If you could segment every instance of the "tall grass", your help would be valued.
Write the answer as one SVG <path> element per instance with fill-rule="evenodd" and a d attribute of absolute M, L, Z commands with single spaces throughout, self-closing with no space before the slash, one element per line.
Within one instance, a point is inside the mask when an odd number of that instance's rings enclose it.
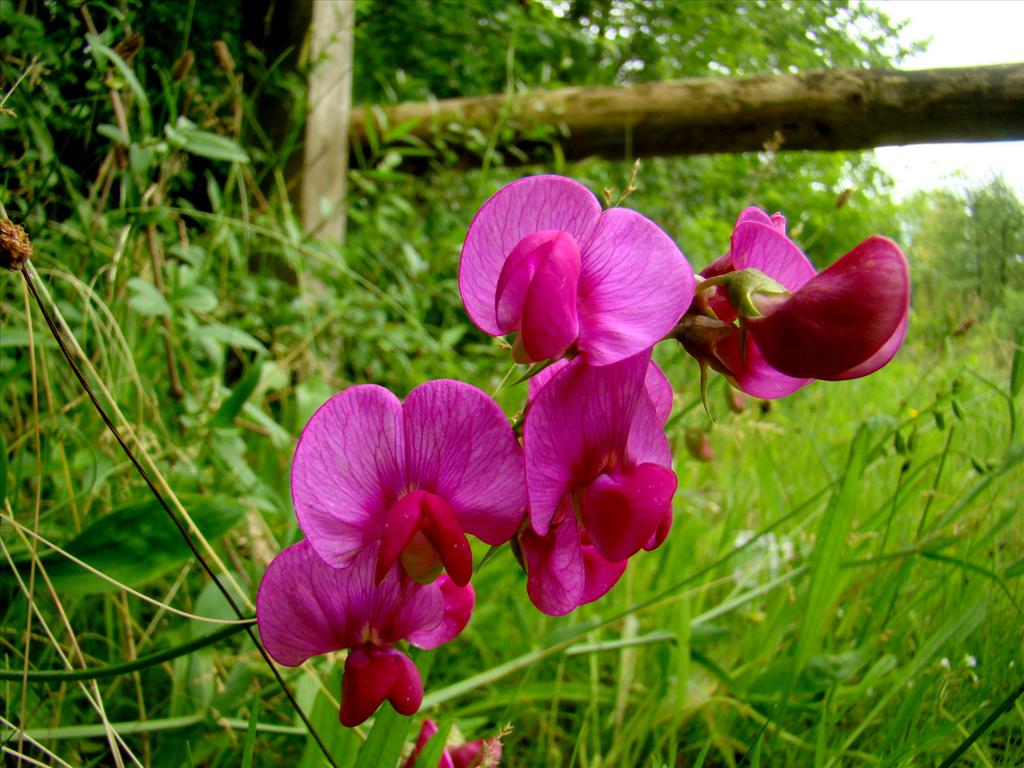
<path fill-rule="evenodd" d="M 0 619 L 0 729 L 5 760 L 48 765 L 324 765 L 325 759 L 224 598 L 225 590 L 246 611 L 269 559 L 300 536 L 290 505 L 288 469 L 296 435 L 315 407 L 344 386 L 373 380 L 403 394 L 422 380 L 450 375 L 495 392 L 510 416 L 522 400 L 522 385 L 498 388 L 510 365 L 501 345 L 474 330 L 459 306 L 455 278 L 459 244 L 474 208 L 512 172 L 458 173 L 439 162 L 428 181 L 395 171 L 392 152 L 432 153 L 404 142 L 399 128 L 386 126 L 351 178 L 350 238 L 344 250 L 303 236 L 290 210 L 283 178 L 219 127 L 181 124 L 160 149 L 158 99 L 127 80 L 134 134 L 117 136 L 88 184 L 57 163 L 45 179 L 48 204 L 5 203 L 32 232 L 39 286 L 65 322 L 61 331 L 97 397 L 176 513 L 185 512 L 219 583 L 204 574 L 75 381 L 19 273 L 0 274 Z M 657 351 L 678 392 L 670 429 L 680 483 L 673 531 L 662 549 L 637 557 L 611 595 L 562 619 L 545 618 L 528 603 L 523 575 L 505 549 L 475 576 L 479 608 L 458 640 L 417 660 L 427 673 L 424 709 L 411 723 L 384 709 L 365 727 L 347 731 L 336 722 L 343 656 L 331 653 L 283 674 L 337 765 L 374 765 L 414 735 L 423 716 L 467 738 L 487 737 L 507 727 L 503 764 L 510 766 L 936 766 L 962 748 L 965 765 L 1024 765 L 1024 706 L 1014 695 L 1023 677 L 1024 449 L 1018 417 L 1020 342 L 1000 336 L 1002 325 L 982 323 L 936 348 L 915 340 L 881 373 L 855 382 L 813 385 L 783 401 L 730 414 L 719 382 L 712 387 L 713 427 L 699 406 L 696 371 L 677 348 Z M 684 449 L 687 429 L 709 430 L 715 461 L 700 463 Z M 597 188 L 627 172 L 612 163 L 568 169 Z M 113 48 L 96 53 L 111 71 L 130 72 Z M 38 118 L 33 126 L 44 155 L 47 126 Z M 765 193 L 759 171 L 743 187 Z M 165 101 L 181 96 L 169 82 Z M 265 171 L 279 183 L 259 186 Z M 719 254 L 691 254 L 698 263 Z"/>

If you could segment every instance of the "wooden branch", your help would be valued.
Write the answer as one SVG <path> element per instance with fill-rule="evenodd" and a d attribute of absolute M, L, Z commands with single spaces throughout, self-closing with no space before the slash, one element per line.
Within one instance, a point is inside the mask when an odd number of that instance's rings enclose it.
<path fill-rule="evenodd" d="M 450 123 L 479 127 L 487 136 L 498 127 L 515 129 L 513 143 L 524 155 L 503 152 L 507 163 L 538 162 L 551 157 L 551 142 L 558 142 L 567 160 L 596 155 L 617 159 L 654 155 L 749 152 L 767 149 L 798 150 L 851 150 L 900 144 L 996 141 L 1024 139 L 1024 63 L 997 66 L 903 71 L 849 69 L 739 78 L 722 77 L 678 80 L 617 87 L 581 87 L 529 92 L 516 96 L 497 95 L 353 110 L 350 128 L 351 141 L 366 144 L 365 122 L 382 108 L 390 127 L 411 119 L 418 121 L 411 134 L 428 141 L 440 132 L 466 165 L 480 164 L 480 153 L 469 150 L 444 129 Z M 553 126 L 549 139 L 524 138 L 539 126 Z"/>

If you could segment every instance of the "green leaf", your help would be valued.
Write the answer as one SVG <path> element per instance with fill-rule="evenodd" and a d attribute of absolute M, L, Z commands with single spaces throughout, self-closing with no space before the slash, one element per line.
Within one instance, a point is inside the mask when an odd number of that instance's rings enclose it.
<path fill-rule="evenodd" d="M 214 160 L 245 163 L 251 162 L 247 152 L 235 141 L 227 137 L 199 129 L 186 118 L 180 116 L 175 126 L 165 125 L 165 134 L 169 141 L 176 146 L 191 154 Z"/>
<path fill-rule="evenodd" d="M 451 723 L 442 723 L 433 737 L 429 740 L 420 753 L 414 765 L 414 768 L 436 768 L 439 764 L 441 760 L 443 752 L 446 746 L 451 727 Z"/>
<path fill-rule="evenodd" d="M 263 366 L 261 361 L 258 359 L 251 363 L 247 372 L 232 392 L 222 403 L 210 421 L 210 426 L 214 428 L 230 426 L 258 384 L 261 376 Z"/>
<path fill-rule="evenodd" d="M 840 586 L 838 575 L 843 545 L 851 526 L 854 513 L 858 506 L 860 481 L 868 461 L 872 439 L 872 430 L 865 424 L 860 427 L 852 443 L 846 468 L 838 489 L 831 498 L 817 534 L 816 544 L 811 559 L 811 582 L 794 653 L 790 686 L 794 686 L 805 664 L 820 643 L 822 627 L 828 617 Z"/>
<path fill-rule="evenodd" d="M 250 708 L 250 716 L 247 729 L 246 738 L 243 747 L 242 768 L 252 768 L 253 762 L 253 756 L 256 737 L 256 726 L 258 721 L 259 699 L 259 692 L 254 692 Z"/>
<path fill-rule="evenodd" d="M 180 533 L 154 498 L 146 498 L 114 510 L 90 525 L 61 548 L 70 554 L 116 580 L 136 588 L 161 576 L 189 560 L 192 554 Z M 210 539 L 222 536 L 243 519 L 246 508 L 232 498 L 208 496 L 185 497 L 182 501 L 198 528 Z M 41 557 L 56 591 L 66 595 L 83 595 L 110 592 L 118 588 L 54 552 Z M 21 561 L 18 569 L 28 573 L 29 562 Z"/>
<path fill-rule="evenodd" d="M 230 346 L 257 352 L 266 352 L 265 346 L 251 335 L 240 329 L 220 324 L 207 324 L 199 327 L 196 332 L 200 338 Z"/>
<path fill-rule="evenodd" d="M 108 61 L 115 67 L 134 96 L 139 110 L 140 123 L 146 137 L 152 133 L 152 121 L 149 102 L 145 91 L 132 69 L 117 52 L 102 43 L 98 35 L 86 34 L 86 40 L 95 59 Z"/>
<path fill-rule="evenodd" d="M 139 277 L 133 277 L 126 282 L 132 294 L 129 300 L 129 306 L 137 312 L 145 316 L 169 316 L 171 312 L 170 304 L 153 284 Z"/>
<path fill-rule="evenodd" d="M 127 136 L 116 126 L 109 124 L 102 124 L 96 127 L 96 132 L 105 137 L 110 139 L 115 142 L 124 146 L 128 146 L 129 140 Z"/>
<path fill-rule="evenodd" d="M 191 284 L 179 288 L 172 292 L 168 298 L 172 305 L 207 313 L 211 312 L 220 304 L 215 292 L 204 286 L 196 284 Z"/>
<path fill-rule="evenodd" d="M 1015 578 L 1024 575 L 1024 558 L 1021 558 L 1006 568 L 1003 575 L 1007 578 Z"/>
<path fill-rule="evenodd" d="M 1010 393 L 1011 397 L 1016 397 L 1019 393 L 1024 385 L 1024 331 L 1021 331 L 1018 335 L 1016 347 L 1011 366 L 1010 389 Z"/>

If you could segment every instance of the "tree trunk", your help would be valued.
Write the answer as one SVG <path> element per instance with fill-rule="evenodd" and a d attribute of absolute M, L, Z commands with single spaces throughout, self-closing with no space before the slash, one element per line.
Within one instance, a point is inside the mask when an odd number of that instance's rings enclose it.
<path fill-rule="evenodd" d="M 558 143 L 567 160 L 595 155 L 628 160 L 638 156 L 786 150 L 855 150 L 887 145 L 968 141 L 998 141 L 1024 138 L 1024 63 L 998 66 L 902 71 L 852 69 L 737 78 L 699 78 L 614 87 L 578 87 L 525 93 L 517 96 L 495 95 L 384 107 L 390 127 L 410 119 L 418 121 L 411 134 L 428 141 L 452 121 L 477 127 L 487 133 L 499 127 L 514 129 L 517 152 L 503 152 L 507 164 L 541 162 L 551 157 L 551 144 Z M 353 142 L 365 142 L 365 121 L 377 118 L 369 108 L 354 109 L 350 129 Z M 449 135 L 444 137 L 467 166 L 478 165 L 482 159 Z M 537 139 L 537 126 L 551 126 L 548 139 Z"/>

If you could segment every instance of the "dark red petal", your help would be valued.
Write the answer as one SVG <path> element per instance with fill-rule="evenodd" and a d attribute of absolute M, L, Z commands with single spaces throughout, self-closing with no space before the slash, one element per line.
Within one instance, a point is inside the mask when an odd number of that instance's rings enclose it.
<path fill-rule="evenodd" d="M 423 493 L 421 506 L 425 519 L 425 532 L 437 551 L 446 570 L 454 583 L 461 587 L 468 583 L 472 575 L 473 563 L 472 552 L 467 538 L 449 505 L 441 498 L 433 494 Z"/>
<path fill-rule="evenodd" d="M 342 683 L 342 697 L 339 717 L 342 724 L 348 727 L 359 725 L 371 716 L 380 706 L 386 698 L 398 713 L 406 716 L 414 714 L 422 703 L 423 689 L 419 672 L 411 660 L 403 654 L 393 649 L 369 646 L 351 651 L 346 659 Z"/>
<path fill-rule="evenodd" d="M 607 560 L 615 562 L 625 560 L 641 549 L 651 538 L 663 523 L 667 511 L 671 511 L 671 501 L 677 486 L 677 478 L 672 471 L 660 465 L 647 463 L 639 465 L 627 473 L 600 476 L 587 487 L 582 498 L 582 521 L 587 533 L 599 554 Z"/>
<path fill-rule="evenodd" d="M 791 377 L 834 378 L 865 363 L 878 353 L 895 334 L 907 315 L 909 303 L 909 276 L 906 260 L 897 246 L 886 238 L 875 236 L 865 241 L 807 283 L 776 309 L 764 317 L 746 319 L 745 323 L 768 363 L 777 370 Z"/>
<path fill-rule="evenodd" d="M 376 566 L 375 579 L 379 585 L 419 528 L 421 518 L 420 491 L 415 491 L 401 498 L 386 512 L 384 526 L 381 535 L 381 545 Z"/>

